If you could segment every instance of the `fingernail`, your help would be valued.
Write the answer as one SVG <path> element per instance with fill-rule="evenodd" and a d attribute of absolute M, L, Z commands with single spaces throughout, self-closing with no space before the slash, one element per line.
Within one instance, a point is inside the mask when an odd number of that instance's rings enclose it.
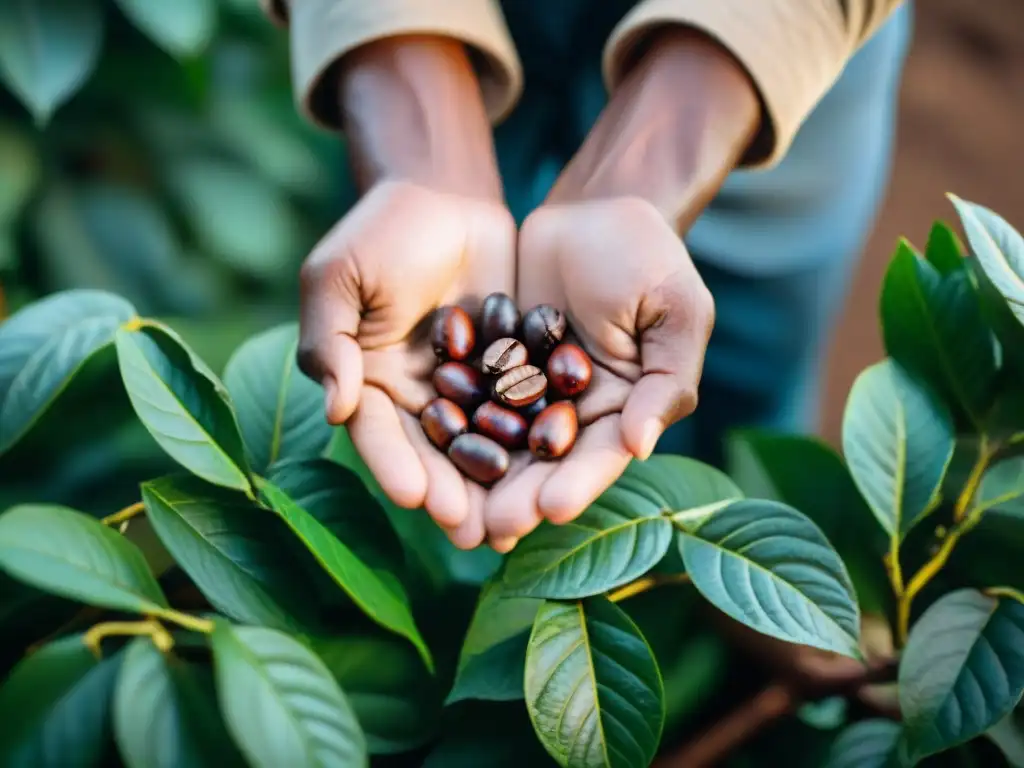
<path fill-rule="evenodd" d="M 517 545 L 519 540 L 515 537 L 504 537 L 504 538 L 491 539 L 490 544 L 491 548 L 500 554 L 505 554 L 511 551 Z"/>
<path fill-rule="evenodd" d="M 322 384 L 324 389 L 324 407 L 327 420 L 330 421 L 333 412 L 334 402 L 337 396 L 338 386 L 334 377 L 328 375 L 323 378 Z"/>
<path fill-rule="evenodd" d="M 645 422 L 642 428 L 641 453 L 640 459 L 645 460 L 650 457 L 654 450 L 661 432 L 661 421 L 655 418 L 651 418 Z"/>

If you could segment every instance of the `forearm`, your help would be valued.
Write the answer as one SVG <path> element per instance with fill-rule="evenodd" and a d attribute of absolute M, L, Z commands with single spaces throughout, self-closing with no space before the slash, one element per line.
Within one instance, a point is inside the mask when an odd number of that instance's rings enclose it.
<path fill-rule="evenodd" d="M 677 27 L 659 34 L 616 91 L 587 138 L 552 190 L 548 200 L 561 201 L 617 197 L 640 197 L 652 204 L 681 232 L 690 226 L 740 159 L 759 127 L 761 109 L 755 88 L 740 65 L 727 52 L 701 33 Z"/>
<path fill-rule="evenodd" d="M 365 45 L 347 56 L 340 67 L 338 82 L 342 127 L 348 141 L 350 158 L 361 190 L 388 179 L 411 181 L 443 191 L 489 199 L 501 199 L 501 186 L 495 159 L 491 130 L 477 79 L 464 48 L 459 42 L 439 37 L 413 36 L 386 39 Z"/>

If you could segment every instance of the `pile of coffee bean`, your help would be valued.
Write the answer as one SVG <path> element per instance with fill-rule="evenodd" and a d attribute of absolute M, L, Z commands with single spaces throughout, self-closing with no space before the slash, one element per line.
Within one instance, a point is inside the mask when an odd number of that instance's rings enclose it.
<path fill-rule="evenodd" d="M 579 424 L 573 399 L 583 393 L 591 381 L 592 365 L 588 354 L 578 345 L 563 341 L 567 331 L 566 315 L 550 305 L 538 305 L 521 316 L 513 298 L 498 292 L 485 298 L 477 323 L 459 306 L 440 307 L 432 323 L 430 340 L 440 364 L 433 373 L 433 383 L 439 397 L 428 404 L 421 414 L 421 425 L 432 443 L 446 453 L 464 475 L 486 486 L 505 476 L 510 464 L 510 452 L 526 448 L 539 459 L 552 460 L 565 456 L 575 444 Z"/>

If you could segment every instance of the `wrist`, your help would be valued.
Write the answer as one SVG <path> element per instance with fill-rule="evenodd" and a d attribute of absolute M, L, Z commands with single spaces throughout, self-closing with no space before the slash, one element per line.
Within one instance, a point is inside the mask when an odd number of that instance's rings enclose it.
<path fill-rule="evenodd" d="M 384 181 L 405 181 L 449 193 L 500 200 L 502 195 L 490 126 L 475 72 L 461 43 L 446 38 L 411 36 L 374 41 L 347 55 L 340 68 L 338 85 L 342 124 L 357 182 L 362 190 Z"/>
<path fill-rule="evenodd" d="M 756 89 L 743 68 L 729 52 L 702 33 L 677 26 L 663 30 L 623 80 L 580 149 L 552 190 L 551 201 L 562 201 L 620 197 L 642 198 L 656 208 L 678 231 L 685 231 L 714 195 L 730 171 L 734 169 L 758 130 L 760 119 L 760 104 Z"/>

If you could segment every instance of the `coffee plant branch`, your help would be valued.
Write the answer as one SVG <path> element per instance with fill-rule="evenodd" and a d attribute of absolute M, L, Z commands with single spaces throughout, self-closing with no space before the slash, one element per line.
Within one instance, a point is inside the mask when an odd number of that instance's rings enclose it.
<path fill-rule="evenodd" d="M 642 577 L 606 595 L 611 602 L 618 602 L 650 590 L 659 586 L 675 584 L 685 584 L 690 582 L 690 576 L 685 573 L 682 574 L 652 574 Z"/>
<path fill-rule="evenodd" d="M 161 623 L 153 619 L 141 620 L 143 621 L 125 622 L 106 622 L 94 625 L 82 636 L 82 642 L 93 654 L 98 659 L 102 658 L 102 642 L 105 638 L 115 636 L 149 636 L 157 648 L 165 653 L 173 648 L 174 642 L 172 636 Z"/>
<path fill-rule="evenodd" d="M 141 500 L 132 504 L 117 512 L 103 518 L 101 521 L 104 525 L 115 526 L 127 521 L 133 518 L 144 511 L 145 507 Z"/>
<path fill-rule="evenodd" d="M 999 586 L 985 589 L 984 592 L 992 597 L 1006 597 L 1017 601 L 1024 604 L 1024 593 L 1011 587 Z"/>

